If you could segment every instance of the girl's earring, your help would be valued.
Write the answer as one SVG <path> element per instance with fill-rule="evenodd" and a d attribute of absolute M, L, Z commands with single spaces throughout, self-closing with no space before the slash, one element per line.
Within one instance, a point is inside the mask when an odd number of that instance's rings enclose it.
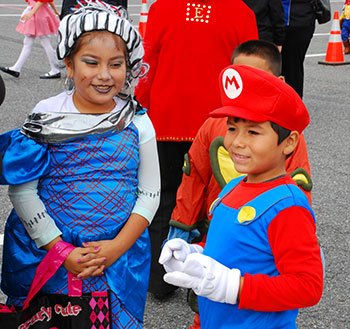
<path fill-rule="evenodd" d="M 72 91 L 72 90 L 74 87 L 74 82 L 72 78 L 66 77 L 65 81 L 64 85 L 65 83 L 65 89 L 68 91 Z"/>

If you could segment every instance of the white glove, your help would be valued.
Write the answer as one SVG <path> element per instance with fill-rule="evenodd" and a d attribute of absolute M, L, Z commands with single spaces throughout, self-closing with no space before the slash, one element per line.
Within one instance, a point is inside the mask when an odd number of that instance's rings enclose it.
<path fill-rule="evenodd" d="M 159 259 L 159 263 L 163 265 L 166 272 L 181 271 L 183 267 L 183 263 L 186 259 L 189 254 L 194 253 L 203 253 L 203 248 L 199 245 L 190 244 L 183 240 L 178 238 L 167 241 L 162 249 L 161 254 Z"/>
<path fill-rule="evenodd" d="M 168 283 L 185 288 L 192 288 L 197 295 L 208 298 L 210 300 L 222 303 L 236 304 L 240 285 L 240 270 L 236 269 L 231 269 L 221 264 L 215 260 L 205 255 L 196 253 L 198 254 L 189 254 L 183 265 L 182 271 L 177 271 L 164 274 L 164 280 Z"/>

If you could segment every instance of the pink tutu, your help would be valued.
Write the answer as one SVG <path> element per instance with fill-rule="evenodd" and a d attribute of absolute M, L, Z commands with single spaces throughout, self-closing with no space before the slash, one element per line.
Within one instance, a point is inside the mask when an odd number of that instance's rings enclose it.
<path fill-rule="evenodd" d="M 44 3 L 42 7 L 38 10 L 30 20 L 23 22 L 21 20 L 16 29 L 16 31 L 23 34 L 27 34 L 35 36 L 39 36 L 53 34 L 57 34 L 59 24 L 59 20 L 50 8 L 48 3 Z M 34 7 L 36 3 L 34 0 L 28 0 L 28 6 Z"/>

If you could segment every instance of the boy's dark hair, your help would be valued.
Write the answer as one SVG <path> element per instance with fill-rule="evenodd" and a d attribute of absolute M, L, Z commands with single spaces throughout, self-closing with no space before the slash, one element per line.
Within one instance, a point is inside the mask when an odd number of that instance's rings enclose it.
<path fill-rule="evenodd" d="M 283 127 L 275 123 L 270 121 L 271 126 L 273 130 L 277 133 L 278 137 L 278 141 L 277 145 L 281 144 L 290 134 L 291 132 L 290 130 Z M 234 122 L 237 122 L 241 120 L 244 121 L 246 121 L 246 119 L 235 117 L 234 118 Z"/>
<path fill-rule="evenodd" d="M 277 133 L 278 137 L 278 141 L 277 145 L 281 144 L 282 142 L 283 141 L 289 136 L 291 132 L 290 130 L 280 126 L 277 124 L 273 122 L 270 122 L 271 125 L 273 130 Z M 292 152 L 286 156 L 286 160 L 287 159 L 294 153 L 294 151 Z"/>
<path fill-rule="evenodd" d="M 232 56 L 231 63 L 233 63 L 234 58 L 241 54 L 258 56 L 266 60 L 273 74 L 277 77 L 281 75 L 282 67 L 282 60 L 281 55 L 277 47 L 272 43 L 268 41 L 264 40 L 250 40 L 243 43 L 236 47 L 234 51 Z"/>
<path fill-rule="evenodd" d="M 285 128 L 280 126 L 277 124 L 273 122 L 270 122 L 273 129 L 277 134 L 278 136 L 278 145 L 280 144 L 290 135 L 291 131 Z"/>

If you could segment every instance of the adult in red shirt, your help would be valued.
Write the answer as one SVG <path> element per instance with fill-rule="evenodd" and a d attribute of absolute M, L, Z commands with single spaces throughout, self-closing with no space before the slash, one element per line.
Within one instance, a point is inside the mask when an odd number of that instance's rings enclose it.
<path fill-rule="evenodd" d="M 254 14 L 241 0 L 199 0 L 195 2 L 191 0 L 158 0 L 150 6 L 144 43 L 145 53 L 144 62 L 150 65 L 149 71 L 136 88 L 136 95 L 142 106 L 147 109 L 156 131 L 160 161 L 162 184 L 162 193 L 160 206 L 152 224 L 149 229 L 152 248 L 152 264 L 149 290 L 158 298 L 163 298 L 176 288 L 168 285 L 162 279 L 164 271 L 157 261 L 159 257 L 160 249 L 169 229 L 168 222 L 176 201 L 176 192 L 182 177 L 183 156 L 188 150 L 199 128 L 208 117 L 209 112 L 220 105 L 220 96 L 217 81 L 220 71 L 230 63 L 232 53 L 236 46 L 245 41 L 259 38 Z"/>

